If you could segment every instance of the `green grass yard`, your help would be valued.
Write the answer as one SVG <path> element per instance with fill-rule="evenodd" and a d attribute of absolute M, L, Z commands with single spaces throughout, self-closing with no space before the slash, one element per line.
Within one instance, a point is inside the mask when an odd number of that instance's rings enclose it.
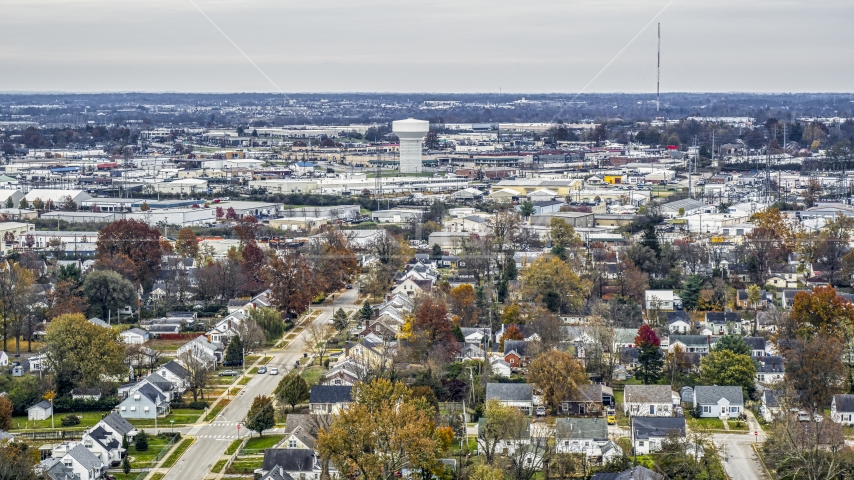
<path fill-rule="evenodd" d="M 319 366 L 312 366 L 307 368 L 300 374 L 307 383 L 311 386 L 318 384 L 323 374 L 323 367 Z"/>
<path fill-rule="evenodd" d="M 257 437 L 252 437 L 248 439 L 242 450 L 242 454 L 255 454 L 262 453 L 266 448 L 271 448 L 282 440 L 285 436 L 281 435 L 267 435 L 269 436 Z"/>
<path fill-rule="evenodd" d="M 180 442 L 171 452 L 167 458 L 160 467 L 165 468 L 170 468 L 175 465 L 175 464 L 191 445 L 195 440 L 191 438 L 183 438 Z"/>
<path fill-rule="evenodd" d="M 53 421 L 56 429 L 58 430 L 81 429 L 93 426 L 99 422 L 102 418 L 110 413 L 109 411 L 93 411 L 89 412 L 69 413 L 55 413 Z M 12 418 L 12 430 L 21 429 L 51 429 L 51 419 L 36 421 L 29 421 L 26 416 L 18 416 Z M 82 418 L 79 424 L 72 427 L 62 427 L 61 422 L 62 418 L 72 414 Z"/>

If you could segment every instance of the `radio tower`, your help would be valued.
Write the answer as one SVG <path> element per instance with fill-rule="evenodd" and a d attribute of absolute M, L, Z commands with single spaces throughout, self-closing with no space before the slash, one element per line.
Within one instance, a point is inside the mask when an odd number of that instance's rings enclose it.
<path fill-rule="evenodd" d="M 658 25 L 658 66 L 657 79 L 655 83 L 655 113 L 658 114 L 659 107 L 661 106 L 661 22 Z"/>

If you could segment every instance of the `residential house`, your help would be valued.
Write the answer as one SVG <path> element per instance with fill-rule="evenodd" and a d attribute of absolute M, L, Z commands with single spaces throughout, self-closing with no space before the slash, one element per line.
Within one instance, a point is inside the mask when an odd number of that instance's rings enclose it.
<path fill-rule="evenodd" d="M 309 401 L 310 411 L 314 414 L 335 414 L 344 409 L 353 401 L 351 395 L 352 387 L 344 385 L 316 385 L 311 388 Z"/>
<path fill-rule="evenodd" d="M 151 419 L 166 414 L 169 408 L 169 401 L 167 395 L 165 394 L 152 384 L 142 380 L 142 385 L 132 392 L 116 407 L 123 418 Z"/>
<path fill-rule="evenodd" d="M 125 454 L 125 450 L 122 446 L 122 437 L 116 438 L 112 433 L 101 427 L 97 426 L 84 433 L 82 437 L 82 444 L 100 459 L 104 465 L 113 466 L 117 466 L 121 461 Z"/>
<path fill-rule="evenodd" d="M 706 312 L 704 328 L 708 329 L 710 334 L 715 335 L 738 334 L 742 334 L 742 318 L 740 314 L 736 312 Z"/>
<path fill-rule="evenodd" d="M 774 312 L 757 312 L 756 319 L 756 327 L 758 331 L 776 333 L 777 331 L 779 316 Z"/>
<path fill-rule="evenodd" d="M 532 385 L 528 384 L 487 383 L 485 401 L 495 400 L 504 406 L 515 407 L 527 415 L 533 414 L 533 390 Z"/>
<path fill-rule="evenodd" d="M 499 439 L 492 439 L 495 453 L 502 455 L 515 455 L 516 450 L 520 448 L 525 448 L 531 444 L 531 427 L 530 420 L 526 418 L 524 421 L 524 431 L 520 432 L 517 429 L 510 435 L 503 436 Z M 489 446 L 485 437 L 486 417 L 481 417 L 478 421 L 478 434 L 477 439 L 478 445 L 481 450 L 485 450 Z M 516 433 L 519 433 L 517 437 Z"/>
<path fill-rule="evenodd" d="M 614 396 L 612 388 L 601 384 L 579 385 L 575 392 L 567 399 L 561 402 L 560 407 L 560 412 L 569 415 L 600 415 L 603 409 L 611 408 L 615 406 Z"/>
<path fill-rule="evenodd" d="M 668 311 L 681 309 L 681 300 L 677 294 L 672 290 L 645 290 L 645 309 L 647 310 L 656 309 L 662 311 Z"/>
<path fill-rule="evenodd" d="M 408 278 L 393 289 L 391 293 L 394 295 L 399 293 L 403 293 L 411 297 L 419 295 L 423 293 L 429 293 L 432 287 L 432 280 L 419 280 L 411 278 Z"/>
<path fill-rule="evenodd" d="M 517 368 L 521 367 L 528 362 L 529 358 L 528 353 L 528 343 L 523 340 L 504 340 L 504 360 L 513 368 Z"/>
<path fill-rule="evenodd" d="M 138 328 L 131 328 L 121 332 L 120 336 L 125 344 L 141 344 L 146 342 L 149 338 L 149 332 L 145 330 Z"/>
<path fill-rule="evenodd" d="M 770 385 L 780 382 L 785 378 L 785 370 L 782 356 L 763 355 L 751 357 L 757 365 L 756 380 L 757 384 Z"/>
<path fill-rule="evenodd" d="M 209 342 L 205 337 L 199 336 L 190 341 L 178 348 L 176 355 L 179 361 L 186 351 L 195 358 L 205 363 L 212 368 L 223 361 L 224 351 L 222 344 Z"/>
<path fill-rule="evenodd" d="M 34 421 L 45 420 L 51 417 L 53 413 L 53 408 L 52 403 L 46 400 L 43 400 L 32 406 L 27 409 L 28 417 L 28 421 Z"/>
<path fill-rule="evenodd" d="M 673 394 L 669 385 L 626 385 L 624 391 L 623 411 L 625 415 L 648 417 L 660 416 L 672 416 L 673 407 Z"/>
<path fill-rule="evenodd" d="M 634 342 L 637 335 L 637 329 L 627 328 L 615 328 L 614 351 L 619 351 L 626 348 L 635 348 Z"/>
<path fill-rule="evenodd" d="M 834 422 L 849 426 L 854 425 L 854 394 L 840 394 L 834 396 L 831 403 L 831 410 L 830 417 Z"/>
<path fill-rule="evenodd" d="M 486 351 L 481 348 L 475 344 L 461 343 L 462 347 L 456 355 L 455 357 L 457 361 L 476 360 L 484 360 L 486 356 Z"/>
<path fill-rule="evenodd" d="M 788 289 L 782 291 L 782 305 L 784 309 L 791 309 L 793 305 L 794 298 L 798 293 L 803 292 L 809 293 L 811 291 L 804 289 Z"/>
<path fill-rule="evenodd" d="M 555 425 L 555 452 L 560 453 L 583 453 L 589 457 L 597 457 L 601 454 L 599 448 L 608 441 L 608 425 L 604 418 L 595 417 L 593 418 L 557 418 Z"/>
<path fill-rule="evenodd" d="M 590 480 L 666 480 L 665 476 L 640 465 L 639 465 L 618 473 L 597 473 L 592 476 Z"/>
<path fill-rule="evenodd" d="M 190 375 L 189 371 L 182 365 L 175 360 L 171 360 L 157 368 L 157 374 L 161 377 L 170 382 L 176 397 L 182 395 L 186 390 L 189 385 Z"/>
<path fill-rule="evenodd" d="M 780 402 L 780 398 L 781 392 L 776 390 L 766 389 L 762 393 L 761 402 L 759 411 L 765 421 L 770 423 L 780 416 L 782 409 Z"/>
<path fill-rule="evenodd" d="M 82 443 L 77 443 L 74 447 L 69 450 L 60 459 L 63 465 L 70 470 L 75 475 L 78 480 L 95 480 L 101 477 L 105 471 L 107 466 L 94 454 L 87 449 Z"/>
<path fill-rule="evenodd" d="M 511 366 L 508 362 L 498 357 L 490 357 L 489 361 L 491 366 L 492 372 L 493 375 L 502 377 L 509 378 L 512 373 Z"/>
<path fill-rule="evenodd" d="M 481 328 L 461 327 L 462 334 L 463 334 L 465 343 L 480 345 L 484 345 L 487 341 L 491 339 L 491 332 L 489 328 Z"/>
<path fill-rule="evenodd" d="M 746 309 L 764 309 L 773 304 L 773 298 L 771 294 L 765 290 L 760 290 L 759 298 L 755 305 L 750 302 L 748 297 L 748 293 L 746 289 L 738 289 L 736 297 L 736 302 L 739 307 Z"/>
<path fill-rule="evenodd" d="M 296 449 L 315 449 L 317 438 L 316 438 L 319 427 L 331 422 L 332 418 L 319 414 L 294 414 L 292 413 L 287 415 L 284 437 L 280 444 L 281 448 Z"/>
<path fill-rule="evenodd" d="M 693 330 L 688 312 L 682 311 L 676 311 L 672 312 L 663 312 L 670 334 L 690 334 Z"/>
<path fill-rule="evenodd" d="M 798 272 L 798 265 L 790 263 L 776 269 L 772 270 L 770 279 L 766 283 L 775 286 L 778 290 L 791 289 L 796 289 L 805 283 L 805 276 L 803 272 Z"/>
<path fill-rule="evenodd" d="M 631 429 L 631 439 L 635 454 L 643 455 L 660 450 L 663 442 L 670 437 L 675 435 L 678 438 L 684 439 L 686 436 L 686 424 L 685 417 L 644 417 L 638 416 L 632 418 Z"/>
<path fill-rule="evenodd" d="M 313 449 L 285 448 L 270 448 L 265 450 L 261 473 L 262 478 L 270 472 L 275 470 L 285 474 L 294 480 L 319 480 L 322 470 L 322 466 L 316 453 Z M 331 477 L 334 472 L 330 472 Z M 337 471 L 334 476 L 337 477 Z"/>
<path fill-rule="evenodd" d="M 138 433 L 134 426 L 119 414 L 114 411 L 109 414 L 99 421 L 93 428 L 98 427 L 103 429 L 115 437 L 120 438 L 126 437 L 130 440 Z"/>
<path fill-rule="evenodd" d="M 686 353 L 696 353 L 705 354 L 709 353 L 711 346 L 711 338 L 704 335 L 671 335 L 669 338 L 669 342 L 668 351 L 672 352 L 677 345 Z"/>
<path fill-rule="evenodd" d="M 740 386 L 696 386 L 694 389 L 693 407 L 697 410 L 702 418 L 731 418 L 738 417 L 744 413 L 744 403 L 742 389 Z"/>
<path fill-rule="evenodd" d="M 768 355 L 767 348 L 767 343 L 764 337 L 757 337 L 747 336 L 743 338 L 745 342 L 751 350 L 750 356 L 759 357 L 763 356 Z"/>

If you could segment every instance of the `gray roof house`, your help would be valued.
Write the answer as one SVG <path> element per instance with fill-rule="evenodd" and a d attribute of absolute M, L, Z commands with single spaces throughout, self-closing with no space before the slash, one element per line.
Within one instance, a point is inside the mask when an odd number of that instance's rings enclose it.
<path fill-rule="evenodd" d="M 531 415 L 533 412 L 533 387 L 529 384 L 505 383 L 488 383 L 486 387 L 485 401 L 495 400 L 505 406 L 511 406 L 519 408 L 524 414 Z"/>
<path fill-rule="evenodd" d="M 555 425 L 555 450 L 560 453 L 585 453 L 591 457 L 598 457 L 601 453 L 598 449 L 608 441 L 608 427 L 604 418 L 596 417 L 592 418 L 557 418 Z"/>
<path fill-rule="evenodd" d="M 136 390 L 129 393 L 126 399 L 121 402 L 117 407 L 120 415 L 125 418 L 143 418 L 152 419 L 162 414 L 165 414 L 169 405 L 169 401 L 167 396 L 153 385 L 144 381 Z"/>
<path fill-rule="evenodd" d="M 321 468 L 319 460 L 313 449 L 293 449 L 271 448 L 265 450 L 261 471 L 266 473 L 271 471 L 276 467 L 280 467 L 280 471 L 284 471 L 292 478 L 310 479 L 314 480 L 318 479 L 321 472 Z"/>
<path fill-rule="evenodd" d="M 631 427 L 632 444 L 636 454 L 647 454 L 651 452 L 658 451 L 661 447 L 663 441 L 671 435 L 676 435 L 679 437 L 684 438 L 686 434 L 686 422 L 684 417 L 633 417 Z"/>
<path fill-rule="evenodd" d="M 673 393 L 669 385 L 625 385 L 623 405 L 624 414 L 634 416 L 663 416 L 668 417 L 672 415 L 673 399 Z"/>
<path fill-rule="evenodd" d="M 32 406 L 27 409 L 28 415 L 28 420 L 44 420 L 51 417 L 53 410 L 52 404 L 48 400 L 43 400 Z"/>
<path fill-rule="evenodd" d="M 61 460 L 66 467 L 70 467 L 79 480 L 95 480 L 101 476 L 106 466 L 98 457 L 91 452 L 82 444 L 78 444 L 66 453 Z"/>
<path fill-rule="evenodd" d="M 694 389 L 694 396 L 693 407 L 699 409 L 700 417 L 709 418 L 714 418 L 718 417 L 727 418 L 738 417 L 744 412 L 744 403 L 742 389 L 740 386 L 696 386 Z"/>
<path fill-rule="evenodd" d="M 340 385 L 316 385 L 311 388 L 309 402 L 311 412 L 316 414 L 321 413 L 335 413 L 347 407 L 345 406 L 353 401 L 351 394 L 352 390 L 352 386 Z"/>
<path fill-rule="evenodd" d="M 854 394 L 841 394 L 834 396 L 831 405 L 831 419 L 835 422 L 845 425 L 854 425 Z"/>

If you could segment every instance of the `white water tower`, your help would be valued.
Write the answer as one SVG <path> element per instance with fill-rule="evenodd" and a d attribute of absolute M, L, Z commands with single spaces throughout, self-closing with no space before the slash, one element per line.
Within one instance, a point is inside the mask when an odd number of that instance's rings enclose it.
<path fill-rule="evenodd" d="M 422 156 L 423 138 L 429 131 L 429 122 L 410 118 L 403 120 L 393 121 L 392 129 L 394 134 L 397 135 L 400 141 L 400 158 L 399 167 L 401 173 L 419 173 L 423 171 Z"/>

